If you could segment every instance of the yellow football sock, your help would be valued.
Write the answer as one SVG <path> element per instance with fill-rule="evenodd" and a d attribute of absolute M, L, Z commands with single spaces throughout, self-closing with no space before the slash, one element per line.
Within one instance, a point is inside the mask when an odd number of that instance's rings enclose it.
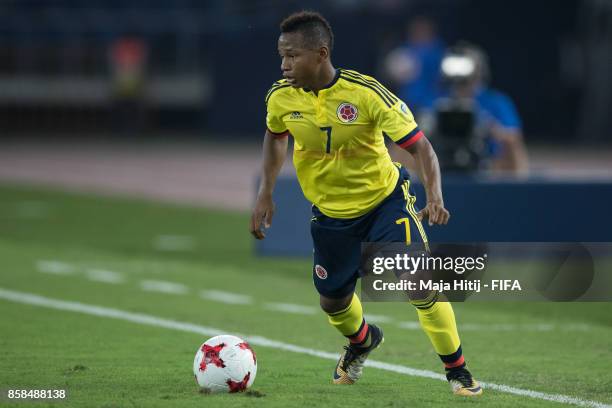
<path fill-rule="evenodd" d="M 328 319 L 329 323 L 342 333 L 345 336 L 349 337 L 358 334 L 363 322 L 363 311 L 361 303 L 356 294 L 353 294 L 351 302 L 345 309 L 334 313 L 328 314 Z"/>
<path fill-rule="evenodd" d="M 449 355 L 457 352 L 460 345 L 460 341 L 456 324 L 453 310 L 450 302 L 440 302 L 432 299 L 427 307 L 420 306 L 419 304 L 415 304 L 421 326 L 429 338 L 437 354 L 442 355 Z"/>

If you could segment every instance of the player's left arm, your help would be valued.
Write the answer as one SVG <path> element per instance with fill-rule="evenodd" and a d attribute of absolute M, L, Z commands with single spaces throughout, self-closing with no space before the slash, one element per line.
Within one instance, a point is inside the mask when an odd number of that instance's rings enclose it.
<path fill-rule="evenodd" d="M 421 219 L 427 218 L 430 226 L 435 224 L 442 225 L 447 224 L 450 217 L 449 211 L 445 208 L 444 203 L 441 186 L 441 172 L 437 156 L 431 144 L 426 137 L 421 137 L 416 141 L 405 149 L 415 158 L 417 172 L 425 188 L 427 201 L 426 205 L 418 214 Z"/>
<path fill-rule="evenodd" d="M 437 156 L 432 146 L 418 126 L 412 113 L 404 103 L 391 93 L 391 98 L 386 101 L 381 98 L 372 97 L 369 104 L 370 112 L 374 121 L 384 134 L 397 144 L 401 148 L 407 150 L 414 158 L 418 175 L 424 185 L 426 192 L 427 204 L 418 214 L 420 219 L 427 218 L 430 225 L 446 225 L 450 217 L 449 211 L 445 209 L 441 186 L 441 173 Z"/>

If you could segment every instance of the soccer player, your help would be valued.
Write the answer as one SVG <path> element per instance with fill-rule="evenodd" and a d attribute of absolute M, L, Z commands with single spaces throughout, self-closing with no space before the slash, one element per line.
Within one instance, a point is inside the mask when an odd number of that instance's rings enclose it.
<path fill-rule="evenodd" d="M 311 229 L 314 246 L 313 280 L 320 297 L 320 304 L 329 321 L 348 341 L 333 373 L 333 382 L 337 384 L 352 384 L 361 377 L 363 365 L 369 354 L 384 341 L 381 328 L 365 321 L 360 300 L 355 294 L 362 242 L 410 242 L 409 237 L 420 237 L 425 244 L 427 240 L 420 220 L 427 217 L 430 225 L 445 225 L 450 217 L 444 206 L 439 165 L 433 148 L 417 126 L 411 113 L 404 103 L 373 78 L 351 70 L 337 69 L 332 65 L 333 33 L 327 20 L 318 13 L 304 11 L 289 16 L 280 24 L 281 32 L 278 43 L 283 79 L 273 83 L 265 99 L 267 110 L 267 130 L 264 138 L 262 180 L 251 219 L 250 232 L 258 239 L 265 239 L 264 228 L 270 227 L 274 211 L 272 196 L 277 176 L 285 159 L 288 147 L 288 134 L 294 138 L 294 163 L 300 185 L 306 198 L 313 203 Z M 410 301 L 416 308 L 422 327 L 445 366 L 447 378 L 455 394 L 467 396 L 481 395 L 482 389 L 466 368 L 451 303 L 437 301 L 437 291 Z M 414 156 L 427 194 L 427 204 L 420 214 L 416 212 L 407 171 L 392 162 L 384 143 L 385 135 Z"/>

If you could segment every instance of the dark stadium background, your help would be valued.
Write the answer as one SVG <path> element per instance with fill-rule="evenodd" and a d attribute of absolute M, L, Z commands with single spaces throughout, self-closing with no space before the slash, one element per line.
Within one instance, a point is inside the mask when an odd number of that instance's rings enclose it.
<path fill-rule="evenodd" d="M 304 8 L 316 9 L 324 13 L 333 25 L 337 40 L 334 58 L 337 65 L 376 75 L 382 55 L 401 38 L 407 18 L 422 13 L 437 20 L 441 36 L 450 44 L 462 39 L 481 45 L 489 55 L 493 74 L 493 86 L 503 90 L 515 100 L 523 120 L 528 144 L 548 142 L 560 145 L 608 142 L 610 123 L 609 107 L 612 88 L 609 72 L 612 44 L 610 8 L 605 3 L 590 0 L 493 2 L 484 0 L 386 1 L 347 0 L 343 1 L 159 1 L 111 0 L 90 2 L 70 0 L 34 1 L 3 1 L 0 7 L 0 77 L 7 81 L 17 77 L 103 79 L 109 76 L 108 48 L 113 41 L 123 36 L 140 37 L 149 48 L 146 75 L 178 78 L 186 76 L 200 78 L 200 93 L 182 106 L 165 102 L 151 108 L 146 130 L 173 129 L 217 141 L 258 138 L 263 128 L 264 106 L 261 99 L 271 82 L 279 78 L 279 62 L 276 51 L 278 22 L 290 12 Z M 22 97 L 15 104 L 11 92 L 0 89 L 0 128 L 15 131 L 60 130 L 112 133 L 109 103 L 100 102 L 87 110 L 58 101 L 54 104 L 39 102 L 44 99 L 35 91 L 33 98 Z M 600 105 L 607 102 L 607 111 Z"/>

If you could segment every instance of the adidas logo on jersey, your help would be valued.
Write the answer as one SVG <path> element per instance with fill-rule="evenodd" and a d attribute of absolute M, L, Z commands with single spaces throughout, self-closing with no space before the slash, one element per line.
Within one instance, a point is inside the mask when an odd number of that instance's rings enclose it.
<path fill-rule="evenodd" d="M 303 119 L 303 118 L 302 114 L 298 111 L 293 111 L 291 115 L 291 119 Z"/>

